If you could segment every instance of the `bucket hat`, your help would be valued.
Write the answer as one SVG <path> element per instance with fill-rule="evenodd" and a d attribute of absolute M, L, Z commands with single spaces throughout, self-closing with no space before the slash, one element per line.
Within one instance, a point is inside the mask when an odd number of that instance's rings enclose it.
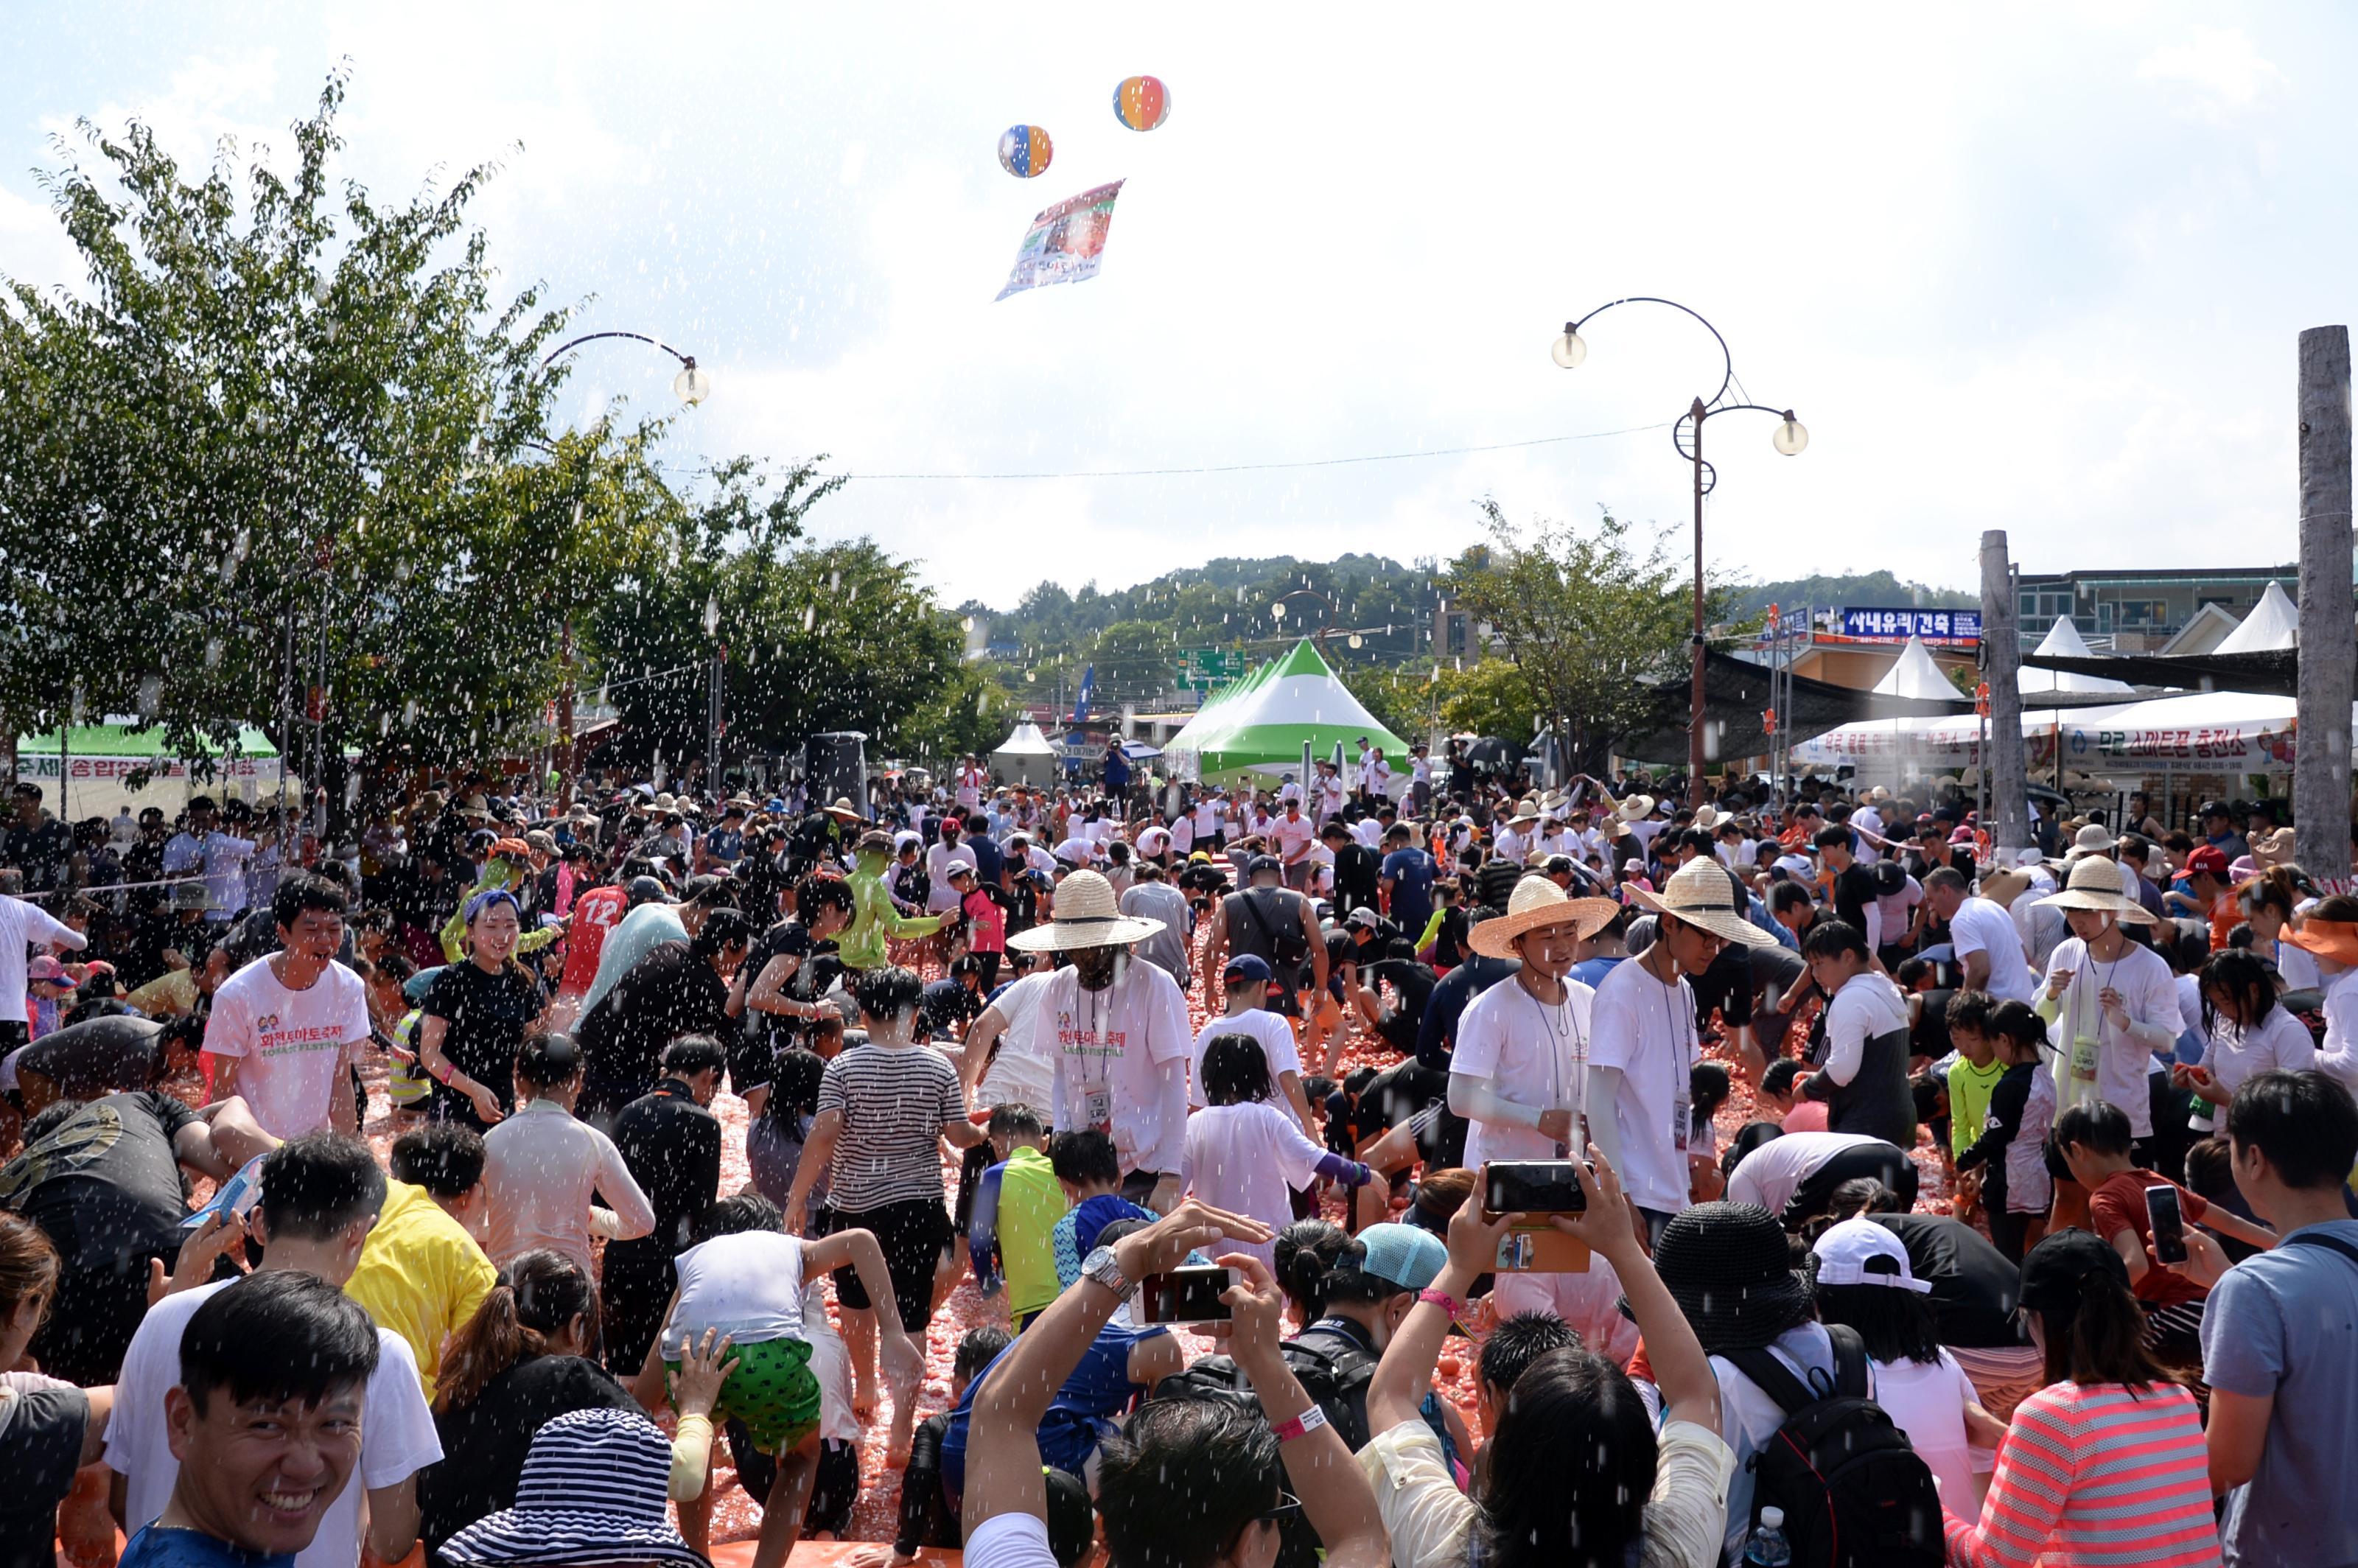
<path fill-rule="evenodd" d="M 493 1568 L 660 1563 L 710 1568 L 709 1560 L 691 1549 L 668 1520 L 665 1487 L 671 1461 L 670 1443 L 654 1423 L 637 1411 L 600 1408 L 571 1411 L 546 1422 L 534 1435 L 517 1484 L 515 1506 L 481 1519 L 449 1539 L 441 1554 L 452 1563 Z"/>

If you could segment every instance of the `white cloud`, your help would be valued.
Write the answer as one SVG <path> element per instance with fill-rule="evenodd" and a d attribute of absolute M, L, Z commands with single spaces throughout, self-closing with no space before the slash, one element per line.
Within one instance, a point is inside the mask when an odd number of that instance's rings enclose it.
<path fill-rule="evenodd" d="M 2241 28 L 2195 27 L 2190 42 L 2160 47 L 2145 57 L 2136 69 L 2139 79 L 2193 88 L 2198 112 L 2214 122 L 2250 109 L 2288 86 L 2286 75 L 2262 54 Z"/>

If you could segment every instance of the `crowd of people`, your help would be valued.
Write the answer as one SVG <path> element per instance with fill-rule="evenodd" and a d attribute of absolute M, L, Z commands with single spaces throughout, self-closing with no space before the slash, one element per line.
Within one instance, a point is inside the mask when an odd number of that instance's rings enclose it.
<path fill-rule="evenodd" d="M 1541 788 L 1425 751 L 1217 786 L 1151 786 L 1112 746 L 1099 773 L 1044 789 L 1001 784 L 976 759 L 856 798 L 600 786 L 563 808 L 473 777 L 412 792 L 330 841 L 236 801 L 63 824 L 22 784 L 0 865 L 0 1557 L 12 1563 L 270 1565 L 708 1563 L 724 1474 L 761 1506 L 754 1568 L 777 1568 L 805 1536 L 846 1539 L 864 1491 L 898 1493 L 892 1539 L 865 1549 L 870 1568 L 953 1547 L 979 1568 L 1355 1564 L 2358 1564 L 2358 1511 L 2333 1480 L 2358 1458 L 2358 899 L 2313 884 L 2267 807 L 2209 801 L 2179 830 L 2147 807 L 2043 815 L 2037 847 L 2004 853 L 1955 790 L 1712 787 L 1705 801 L 1627 776 Z"/>

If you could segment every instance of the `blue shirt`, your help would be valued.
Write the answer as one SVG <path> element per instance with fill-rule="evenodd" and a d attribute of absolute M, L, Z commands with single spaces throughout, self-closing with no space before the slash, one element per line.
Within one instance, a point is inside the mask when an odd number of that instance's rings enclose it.
<path fill-rule="evenodd" d="M 1448 1072 L 1459 1018 L 1473 999 L 1494 984 L 1519 972 L 1520 961 L 1474 956 L 1454 968 L 1434 986 L 1421 1019 L 1415 1056 L 1422 1065 L 1438 1072 Z"/>
<path fill-rule="evenodd" d="M 293 1568 L 295 1554 L 265 1554 L 250 1552 L 207 1534 L 188 1529 L 168 1529 L 152 1523 L 139 1530 L 129 1541 L 119 1561 L 118 1568 Z"/>
<path fill-rule="evenodd" d="M 975 832 L 970 829 L 961 838 L 960 847 L 971 859 L 975 866 L 978 884 L 982 887 L 995 888 L 1000 886 L 1005 865 L 1004 852 L 990 835 Z"/>
<path fill-rule="evenodd" d="M 1595 989 L 1613 968 L 1626 960 L 1626 955 L 1618 956 L 1598 956 L 1574 965 L 1568 972 L 1569 978 Z"/>
<path fill-rule="evenodd" d="M 1392 881 L 1390 917 L 1412 941 L 1420 936 L 1432 911 L 1431 891 L 1437 871 L 1433 858 L 1425 851 L 1411 847 L 1392 851 L 1380 862 L 1379 878 Z"/>
<path fill-rule="evenodd" d="M 2348 1486 L 2358 1462 L 2358 1264 L 2328 1248 L 2299 1241 L 2305 1235 L 2331 1235 L 2346 1245 L 2358 1246 L 2358 1220 L 2298 1228 L 2229 1271 L 2207 1299 L 2201 1334 L 2206 1379 L 2214 1388 L 2246 1396 L 2272 1396 L 2275 1402 L 2257 1468 L 2250 1482 L 2229 1492 L 2222 1526 L 2223 1556 L 2229 1565 L 2299 1563 L 2307 1568 L 2339 1568 L 2358 1563 L 2358 1504 Z"/>
<path fill-rule="evenodd" d="M 1133 1346 L 1170 1331 L 1159 1325 L 1141 1329 L 1109 1322 L 1100 1330 L 1048 1407 L 1036 1433 L 1043 1463 L 1077 1476 L 1104 1436 L 1116 1430 L 1114 1418 L 1126 1411 L 1144 1388 L 1130 1379 L 1126 1362 Z M 940 1450 L 941 1473 L 946 1488 L 954 1496 L 962 1491 L 966 1447 L 972 1404 L 977 1391 L 1014 1347 L 1011 1344 L 968 1385 L 951 1414 Z"/>

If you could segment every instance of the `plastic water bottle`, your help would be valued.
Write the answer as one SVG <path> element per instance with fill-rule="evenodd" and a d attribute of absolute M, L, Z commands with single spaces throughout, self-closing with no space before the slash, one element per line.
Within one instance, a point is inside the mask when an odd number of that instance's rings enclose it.
<path fill-rule="evenodd" d="M 1743 1560 L 1747 1568 L 1786 1568 L 1790 1561 L 1790 1549 L 1782 1529 L 1784 1519 L 1781 1509 L 1766 1506 L 1760 1510 L 1759 1522 L 1748 1537 Z"/>

